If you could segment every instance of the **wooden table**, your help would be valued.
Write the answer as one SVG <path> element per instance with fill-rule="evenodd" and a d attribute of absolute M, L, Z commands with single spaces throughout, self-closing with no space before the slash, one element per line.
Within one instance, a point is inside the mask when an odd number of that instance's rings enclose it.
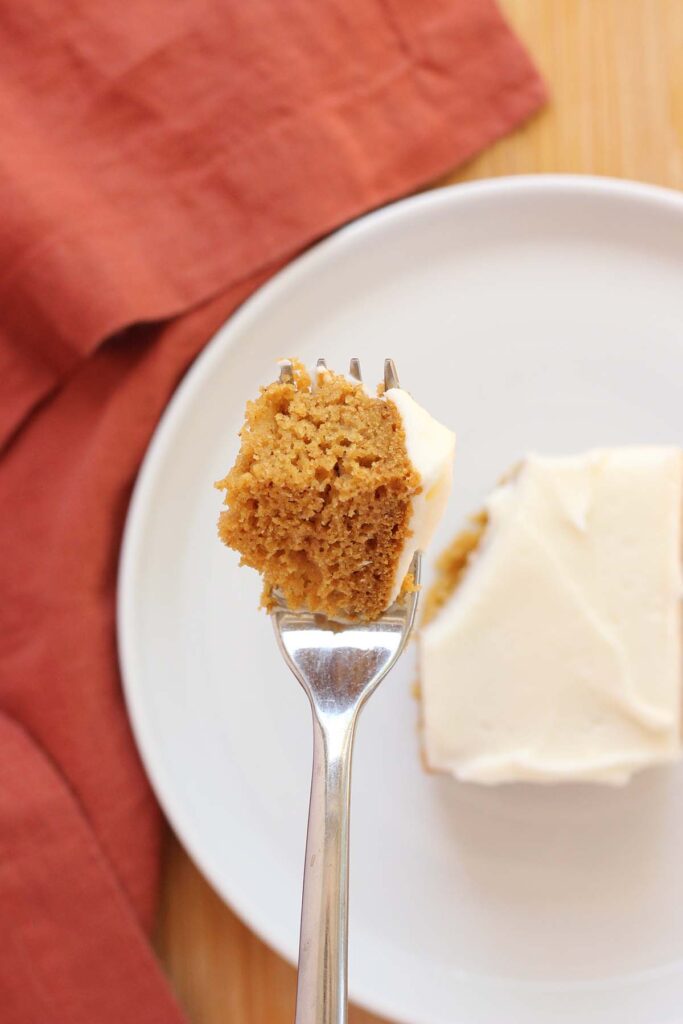
<path fill-rule="evenodd" d="M 540 66 L 551 88 L 551 106 L 526 126 L 438 184 L 442 185 L 479 178 L 529 172 L 574 172 L 617 176 L 683 188 L 683 0 L 503 0 L 502 6 Z M 157 950 L 192 1024 L 292 1024 L 296 972 L 258 940 L 213 893 L 174 838 L 169 837 L 162 903 L 157 934 Z M 356 1008 L 351 1013 L 351 1024 L 369 1024 L 377 1019 Z"/>

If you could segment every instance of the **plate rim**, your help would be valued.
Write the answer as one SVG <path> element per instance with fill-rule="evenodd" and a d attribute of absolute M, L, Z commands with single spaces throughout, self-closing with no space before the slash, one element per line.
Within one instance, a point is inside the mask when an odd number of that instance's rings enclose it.
<path fill-rule="evenodd" d="M 290 261 L 250 295 L 212 335 L 176 386 L 154 429 L 137 473 L 127 510 L 119 553 L 115 604 L 117 653 L 125 707 L 139 756 L 153 793 L 178 840 L 212 888 L 250 930 L 286 961 L 295 966 L 298 951 L 249 898 L 243 898 L 237 883 L 227 885 L 195 838 L 191 824 L 155 756 L 155 741 L 146 721 L 135 670 L 135 631 L 133 615 L 137 554 L 143 537 L 149 497 L 153 494 L 156 476 L 177 422 L 182 419 L 200 381 L 233 344 L 241 328 L 319 263 L 392 221 L 402 220 L 422 211 L 468 203 L 477 198 L 504 195 L 561 195 L 618 198 L 669 210 L 683 220 L 683 193 L 672 188 L 613 177 L 584 174 L 519 174 L 455 184 L 399 199 L 345 224 Z M 376 1014 L 404 1024 L 414 1024 L 394 1002 L 351 986 L 350 996 L 354 1002 Z M 587 981 L 585 988 L 595 988 L 595 981 Z"/>

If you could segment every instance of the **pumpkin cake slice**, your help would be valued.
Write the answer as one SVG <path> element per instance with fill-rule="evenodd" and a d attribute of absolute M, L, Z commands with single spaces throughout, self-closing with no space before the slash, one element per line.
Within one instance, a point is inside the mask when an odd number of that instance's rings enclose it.
<path fill-rule="evenodd" d="M 419 685 L 423 750 L 427 767 L 472 782 L 589 782 L 621 784 L 642 768 L 678 760 L 681 752 L 681 535 L 683 456 L 677 447 L 642 446 L 594 450 L 570 457 L 529 456 L 490 495 L 483 512 L 440 558 L 436 582 L 428 594 L 419 645 Z"/>
<path fill-rule="evenodd" d="M 248 403 L 240 448 L 234 467 L 216 486 L 225 492 L 225 505 L 218 522 L 219 539 L 241 554 L 241 563 L 260 571 L 264 580 L 263 604 L 267 607 L 276 588 L 291 608 L 308 610 L 342 620 L 371 620 L 377 618 L 410 583 L 408 573 L 413 554 L 427 546 L 446 505 L 451 483 L 455 438 L 451 431 L 440 425 L 399 386 L 392 363 L 387 361 L 384 385 L 372 396 L 360 380 L 357 361 L 352 361 L 351 377 L 329 371 L 322 362 L 311 375 L 299 361 L 283 362 L 279 379 L 261 390 L 259 397 Z"/>

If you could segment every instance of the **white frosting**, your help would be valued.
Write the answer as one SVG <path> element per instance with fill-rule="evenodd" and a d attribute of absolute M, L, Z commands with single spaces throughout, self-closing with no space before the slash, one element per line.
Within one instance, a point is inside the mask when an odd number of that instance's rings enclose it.
<path fill-rule="evenodd" d="M 395 580 L 390 603 L 397 597 L 416 551 L 425 551 L 445 510 L 451 487 L 455 446 L 455 434 L 436 421 L 404 389 L 391 389 L 385 392 L 385 399 L 392 402 L 400 414 L 405 435 L 408 458 L 421 479 L 421 491 L 413 497 L 409 526 L 410 534 L 407 538 L 397 564 Z"/>
<path fill-rule="evenodd" d="M 456 592 L 420 636 L 420 666 L 425 752 L 428 765 L 465 780 L 487 783 L 518 781 L 591 781 L 621 784 L 641 767 L 675 760 L 680 754 L 681 626 L 681 514 L 683 459 L 678 448 L 634 447 L 596 451 L 570 458 L 528 457 L 513 480 L 494 491 L 487 504 L 489 521 L 484 538 Z"/>

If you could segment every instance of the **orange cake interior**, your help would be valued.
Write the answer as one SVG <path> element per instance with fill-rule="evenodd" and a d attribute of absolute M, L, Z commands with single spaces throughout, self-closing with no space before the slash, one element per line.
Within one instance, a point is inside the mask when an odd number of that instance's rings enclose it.
<path fill-rule="evenodd" d="M 420 478 L 408 458 L 402 421 L 394 403 L 369 396 L 363 387 L 327 370 L 319 374 L 315 388 L 303 364 L 294 362 L 292 378 L 271 383 L 247 406 L 239 453 L 232 469 L 216 486 L 225 491 L 225 508 L 220 515 L 218 528 L 221 541 L 241 554 L 241 563 L 257 569 L 264 577 L 263 605 L 269 606 L 275 588 L 292 608 L 306 608 L 333 618 L 370 620 L 379 616 L 388 604 L 396 573 L 397 563 L 407 537 L 412 497 L 420 491 Z"/>
<path fill-rule="evenodd" d="M 435 563 L 436 575 L 433 583 L 425 595 L 421 625 L 425 626 L 435 618 L 440 610 L 448 601 L 460 583 L 467 569 L 472 556 L 481 544 L 489 524 L 489 516 L 487 510 L 483 509 L 469 517 L 468 525 L 458 533 L 447 547 L 440 555 Z M 515 480 L 520 470 L 520 464 L 515 464 L 499 480 L 500 486 Z"/>
<path fill-rule="evenodd" d="M 459 532 L 451 543 L 441 554 L 436 563 L 436 576 L 434 582 L 425 595 L 422 625 L 426 625 L 432 621 L 457 588 L 467 568 L 471 557 L 479 546 L 487 528 L 488 516 L 484 510 L 471 517 L 468 527 Z"/>

